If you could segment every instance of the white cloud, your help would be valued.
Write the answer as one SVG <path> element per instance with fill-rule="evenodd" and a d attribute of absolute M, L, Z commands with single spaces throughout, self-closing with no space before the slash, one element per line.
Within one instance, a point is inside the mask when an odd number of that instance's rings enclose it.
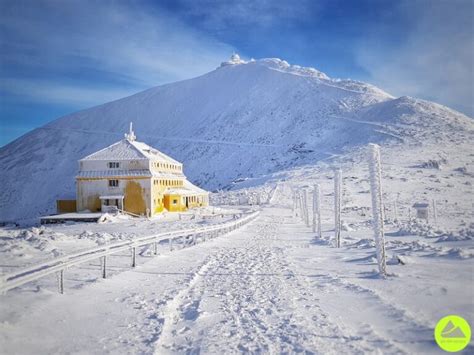
<path fill-rule="evenodd" d="M 52 102 L 97 103 L 164 83 L 193 77 L 214 69 L 220 62 L 228 57 L 234 48 L 206 37 L 176 20 L 168 13 L 131 2 L 73 1 L 52 1 L 7 4 L 0 18 L 2 34 L 0 40 L 3 68 L 0 73 L 5 80 L 2 86 L 4 92 L 14 94 L 24 92 L 31 97 L 36 97 Z M 128 88 L 112 90 L 108 93 L 84 82 L 96 81 Z"/>
<path fill-rule="evenodd" d="M 42 103 L 61 104 L 65 103 L 85 107 L 107 102 L 134 94 L 136 90 L 123 90 L 112 88 L 98 88 L 93 86 L 69 85 L 59 82 L 53 82 L 45 80 L 32 80 L 9 78 L 2 78 L 0 85 L 0 91 L 8 94 L 26 99 L 31 102 Z"/>
<path fill-rule="evenodd" d="M 359 63 L 372 76 L 369 80 L 391 93 L 399 96 L 406 95 L 428 99 L 452 107 L 473 117 L 474 113 L 473 76 L 474 47 L 473 40 L 473 21 L 472 17 L 473 3 L 461 1 L 435 1 L 429 6 L 422 6 L 422 2 L 402 2 L 399 8 L 400 16 L 408 18 L 406 25 L 410 27 L 409 34 L 401 43 L 394 45 L 387 36 L 380 40 L 380 33 L 374 33 L 359 45 L 357 53 Z"/>
<path fill-rule="evenodd" d="M 176 0 L 180 5 L 187 9 L 187 15 L 193 17 L 198 20 L 207 28 L 216 31 L 224 30 L 230 28 L 237 29 L 242 28 L 249 29 L 257 27 L 262 28 L 268 28 L 275 25 L 280 26 L 292 26 L 295 22 L 300 24 L 307 21 L 315 21 L 315 15 L 323 4 L 313 0 L 261 0 L 257 1 L 253 0 L 205 0 L 197 2 L 194 0 Z"/>

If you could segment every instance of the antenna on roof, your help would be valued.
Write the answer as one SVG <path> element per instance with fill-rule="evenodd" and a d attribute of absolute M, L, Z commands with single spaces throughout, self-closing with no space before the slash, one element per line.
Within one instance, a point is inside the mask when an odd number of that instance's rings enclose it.
<path fill-rule="evenodd" d="M 133 124 L 134 123 L 130 122 L 129 133 L 127 134 L 126 132 L 125 137 L 126 139 L 132 142 L 135 141 L 136 137 L 133 130 Z"/>

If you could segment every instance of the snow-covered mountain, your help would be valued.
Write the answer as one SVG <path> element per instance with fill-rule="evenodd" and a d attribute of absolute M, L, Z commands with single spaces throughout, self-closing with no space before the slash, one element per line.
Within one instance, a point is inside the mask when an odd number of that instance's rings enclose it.
<path fill-rule="evenodd" d="M 227 187 L 234 181 L 262 176 L 297 166 L 315 163 L 350 151 L 369 142 L 388 144 L 420 145 L 429 142 L 445 146 L 473 139 L 474 125 L 471 118 L 438 104 L 407 97 L 395 98 L 372 85 L 350 80 L 332 79 L 315 69 L 291 65 L 279 59 L 265 59 L 247 62 L 234 57 L 216 70 L 196 78 L 153 88 L 128 97 L 63 117 L 31 132 L 0 149 L 0 180 L 3 187 L 0 191 L 0 220 L 27 218 L 54 211 L 56 198 L 73 198 L 75 193 L 74 177 L 77 171 L 77 160 L 122 138 L 128 127 L 129 121 L 133 121 L 138 140 L 143 141 L 184 163 L 186 175 L 197 184 L 211 190 Z"/>

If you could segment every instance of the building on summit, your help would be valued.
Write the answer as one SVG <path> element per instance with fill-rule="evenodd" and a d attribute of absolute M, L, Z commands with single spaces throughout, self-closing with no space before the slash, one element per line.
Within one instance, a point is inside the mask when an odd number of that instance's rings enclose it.
<path fill-rule="evenodd" d="M 189 182 L 183 173 L 183 164 L 144 143 L 136 141 L 136 137 L 130 123 L 130 130 L 124 139 L 79 160 L 79 172 L 76 178 L 76 208 L 78 212 L 88 210 L 92 212 L 100 211 L 105 212 L 116 210 L 123 210 L 134 214 L 151 216 L 164 211 L 175 212 L 188 210 L 188 208 L 208 206 L 209 202 L 209 193 Z"/>

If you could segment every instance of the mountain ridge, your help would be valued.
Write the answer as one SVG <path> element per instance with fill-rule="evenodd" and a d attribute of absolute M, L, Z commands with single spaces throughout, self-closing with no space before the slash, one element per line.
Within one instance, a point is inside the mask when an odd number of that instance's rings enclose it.
<path fill-rule="evenodd" d="M 191 180 L 210 190 L 222 188 L 237 179 L 260 176 L 298 165 L 314 164 L 335 154 L 372 142 L 412 142 L 420 144 L 425 140 L 438 139 L 450 144 L 469 138 L 473 131 L 474 124 L 467 116 L 440 105 L 407 97 L 396 98 L 372 85 L 350 80 L 332 79 L 315 69 L 292 66 L 279 59 L 272 58 L 246 62 L 229 63 L 198 77 L 151 88 L 136 94 L 62 117 L 30 132 L 0 149 L 0 162 L 3 167 L 0 177 L 6 187 L 0 193 L 0 220 L 27 218 L 54 211 L 54 199 L 74 196 L 74 177 L 77 170 L 77 160 L 119 140 L 128 129 L 129 122 L 133 121 L 138 140 L 143 141 L 182 162 Z M 31 195 L 38 197 L 32 202 Z M 38 190 L 38 183 L 44 189 Z"/>

